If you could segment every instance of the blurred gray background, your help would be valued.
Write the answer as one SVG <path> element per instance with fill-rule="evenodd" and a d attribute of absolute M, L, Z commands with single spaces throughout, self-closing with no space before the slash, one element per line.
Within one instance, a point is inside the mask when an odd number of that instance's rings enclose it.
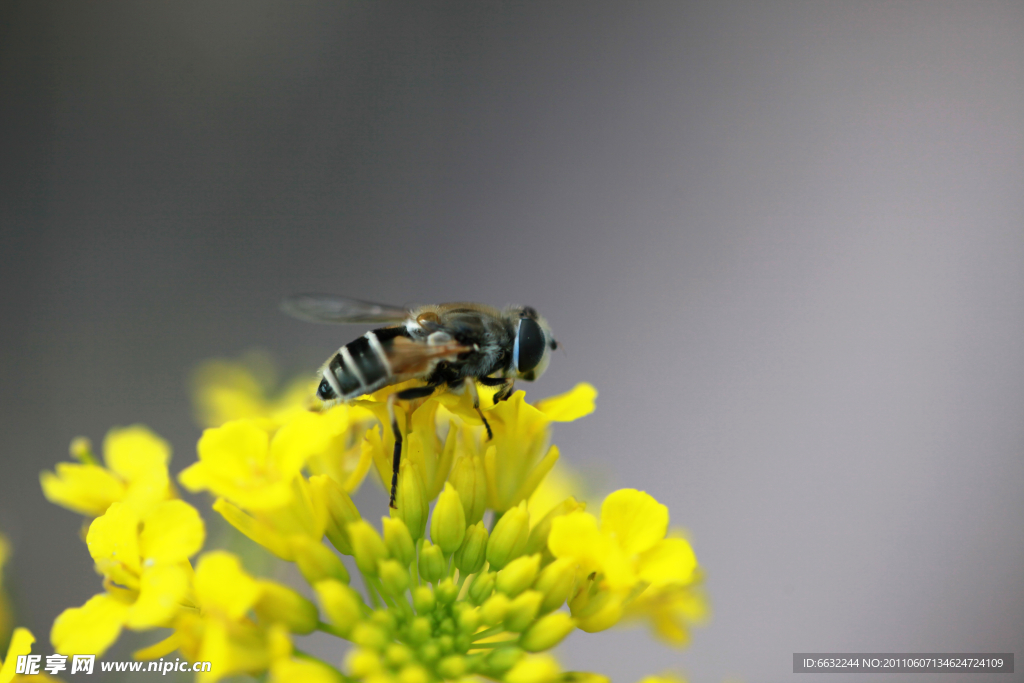
<path fill-rule="evenodd" d="M 4 2 L 0 8 L 0 301 L 2 312 L 0 525 L 16 546 L 8 576 L 23 621 L 45 642 L 54 616 L 100 590 L 73 514 L 44 502 L 37 473 L 65 458 L 69 439 L 141 420 L 172 441 L 175 472 L 192 462 L 198 434 L 187 399 L 187 374 L 203 359 L 267 348 L 289 372 L 315 369 L 330 350 L 362 330 L 305 325 L 277 313 L 281 296 L 310 289 L 398 303 L 465 299 L 533 305 L 546 315 L 566 349 L 528 395 L 536 399 L 590 380 L 600 391 L 596 416 L 555 430 L 565 461 L 613 486 L 641 487 L 671 507 L 673 523 L 688 529 L 706 574 L 715 616 L 683 652 L 657 644 L 642 630 L 573 635 L 560 651 L 567 666 L 605 671 L 621 682 L 673 667 L 698 682 L 807 680 L 790 673 L 793 651 L 1012 651 L 1024 655 L 1024 120 L 1024 5 L 1017 3 L 384 3 L 176 2 Z"/>

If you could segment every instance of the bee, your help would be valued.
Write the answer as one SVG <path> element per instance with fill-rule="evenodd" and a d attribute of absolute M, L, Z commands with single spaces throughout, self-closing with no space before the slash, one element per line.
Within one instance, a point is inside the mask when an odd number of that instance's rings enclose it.
<path fill-rule="evenodd" d="M 346 401 L 407 380 L 420 379 L 425 384 L 392 394 L 387 402 L 395 440 L 390 505 L 395 508 L 402 439 L 393 410 L 394 400 L 413 400 L 431 395 L 435 390 L 468 391 L 490 438 L 494 435 L 480 408 L 475 382 L 498 389 L 494 396 L 494 403 L 511 397 L 516 380 L 532 381 L 540 377 L 548 366 L 551 354 L 558 346 L 546 321 L 530 306 L 509 306 L 501 310 L 477 303 L 451 303 L 410 308 L 390 306 L 330 295 L 308 294 L 290 297 L 282 303 L 285 313 L 306 321 L 347 324 L 383 324 L 341 347 L 321 367 L 316 397 L 328 403 Z"/>

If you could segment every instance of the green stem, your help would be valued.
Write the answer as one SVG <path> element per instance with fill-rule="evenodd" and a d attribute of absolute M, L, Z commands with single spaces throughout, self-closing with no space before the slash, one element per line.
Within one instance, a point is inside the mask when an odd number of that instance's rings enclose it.
<path fill-rule="evenodd" d="M 474 643 L 477 640 L 489 637 L 495 635 L 504 631 L 504 626 L 498 625 L 482 631 L 475 633 L 472 639 Z"/>
<path fill-rule="evenodd" d="M 335 636 L 339 638 L 344 638 L 338 630 L 332 625 L 322 621 L 319 621 L 315 629 Z"/>

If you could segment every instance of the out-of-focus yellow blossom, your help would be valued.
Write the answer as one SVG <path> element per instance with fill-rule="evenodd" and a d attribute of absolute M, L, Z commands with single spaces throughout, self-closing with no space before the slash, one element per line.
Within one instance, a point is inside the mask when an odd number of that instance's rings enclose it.
<path fill-rule="evenodd" d="M 220 359 L 206 362 L 195 371 L 191 382 L 194 408 L 198 422 L 205 427 L 218 427 L 230 421 L 248 419 L 259 420 L 269 429 L 283 424 L 296 415 L 307 410 L 312 405 L 317 381 L 309 376 L 294 379 L 275 395 L 276 375 L 272 362 L 263 354 L 254 351 L 236 361 Z"/>
<path fill-rule="evenodd" d="M 52 502 L 84 515 L 94 517 L 102 515 L 113 502 L 127 503 L 139 514 L 143 514 L 160 502 L 176 496 L 169 478 L 167 466 L 171 456 L 170 445 L 142 425 L 111 429 L 105 437 L 103 447 L 105 467 L 98 464 L 92 453 L 88 440 L 80 438 L 72 442 L 71 454 L 82 462 L 76 463 L 58 462 L 55 473 L 46 471 L 41 473 L 40 479 L 44 495 Z"/>
<path fill-rule="evenodd" d="M 317 624 L 316 607 L 296 592 L 273 582 L 254 578 L 243 570 L 237 557 L 223 551 L 211 551 L 199 557 L 192 583 L 195 609 L 180 611 L 173 623 L 174 633 L 164 640 L 136 653 L 136 659 L 155 659 L 177 649 L 190 661 L 209 661 L 213 663 L 212 671 L 198 675 L 197 682 L 208 683 L 239 673 L 256 673 L 268 670 L 273 661 L 290 655 L 291 645 L 286 632 L 309 633 Z"/>
<path fill-rule="evenodd" d="M 685 679 L 675 674 L 665 673 L 666 674 L 648 676 L 640 680 L 639 683 L 686 683 Z"/>
<path fill-rule="evenodd" d="M 698 596 L 690 592 L 699 578 L 697 562 L 689 543 L 684 538 L 665 538 L 669 521 L 668 509 L 646 493 L 632 489 L 622 489 L 609 495 L 602 504 L 600 521 L 593 515 L 583 511 L 573 512 L 553 520 L 548 542 L 554 557 L 569 559 L 578 564 L 578 587 L 569 604 L 580 628 L 590 632 L 603 630 L 619 622 L 628 606 L 634 616 L 647 615 L 659 634 L 672 642 L 685 642 L 685 623 L 680 619 L 685 613 L 676 609 L 685 603 L 674 600 L 682 594 Z M 686 602 L 686 607 L 692 611 L 694 603 Z M 672 606 L 665 605 L 670 597 Z"/>
<path fill-rule="evenodd" d="M 201 549 L 205 535 L 204 525 L 196 510 L 182 500 L 164 501 L 141 517 L 126 503 L 113 503 L 104 515 L 95 519 L 88 530 L 87 543 L 98 573 L 104 576 L 105 593 L 95 595 L 81 607 L 66 609 L 54 622 L 50 637 L 55 651 L 62 654 L 102 654 L 115 641 L 124 626 L 138 630 L 167 625 L 180 610 L 190 605 L 189 590 L 191 571 L 187 558 Z"/>
<path fill-rule="evenodd" d="M 15 629 L 7 649 L 6 656 L 0 660 L 0 683 L 9 683 L 16 678 L 17 657 L 30 654 L 32 645 L 36 640 L 29 630 L 22 627 Z"/>

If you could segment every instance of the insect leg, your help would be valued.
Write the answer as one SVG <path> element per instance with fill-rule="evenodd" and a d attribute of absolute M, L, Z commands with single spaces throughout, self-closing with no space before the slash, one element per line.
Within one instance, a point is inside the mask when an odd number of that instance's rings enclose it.
<path fill-rule="evenodd" d="M 468 378 L 463 381 L 463 385 L 467 388 L 472 398 L 474 407 L 481 419 L 486 429 L 489 441 L 493 438 L 493 433 L 488 421 L 480 408 L 479 395 L 474 381 L 472 378 Z"/>
<path fill-rule="evenodd" d="M 506 400 L 510 397 L 514 390 L 514 379 L 506 380 L 505 385 L 494 394 L 494 403 L 496 404 L 500 401 Z"/>
<path fill-rule="evenodd" d="M 421 387 L 415 387 L 401 391 L 396 394 L 397 398 L 401 400 L 412 400 L 426 397 L 431 395 L 434 391 L 437 385 L 428 385 Z"/>
<path fill-rule="evenodd" d="M 506 384 L 509 381 L 505 378 L 495 378 L 489 377 L 483 376 L 485 377 L 479 377 L 478 380 L 482 385 L 490 387 L 499 386 Z"/>
<path fill-rule="evenodd" d="M 387 408 L 395 441 L 393 457 L 393 473 L 391 485 L 389 506 L 397 509 L 396 500 L 399 471 L 401 460 L 402 438 L 394 408 L 395 394 L 390 394 L 387 400 Z"/>

